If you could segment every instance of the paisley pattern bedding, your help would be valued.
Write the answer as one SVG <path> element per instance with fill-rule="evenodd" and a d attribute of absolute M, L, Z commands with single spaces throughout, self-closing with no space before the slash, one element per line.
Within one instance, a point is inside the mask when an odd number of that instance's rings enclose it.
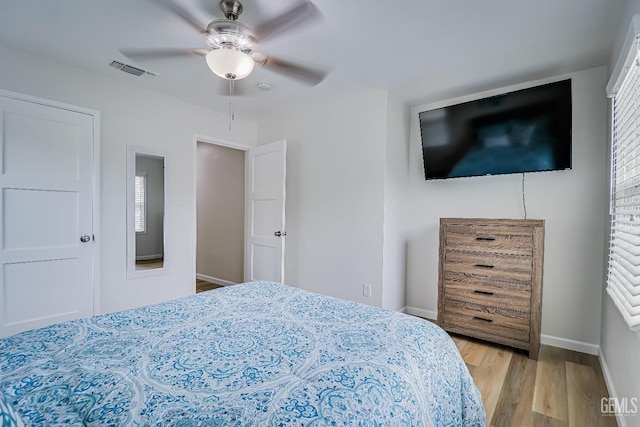
<path fill-rule="evenodd" d="M 250 282 L 142 308 L 54 325 L 0 340 L 0 389 L 6 402 L 15 409 L 26 426 L 331 426 L 486 426 L 481 398 L 452 340 L 432 323 L 406 315 L 311 293 L 271 282 Z"/>

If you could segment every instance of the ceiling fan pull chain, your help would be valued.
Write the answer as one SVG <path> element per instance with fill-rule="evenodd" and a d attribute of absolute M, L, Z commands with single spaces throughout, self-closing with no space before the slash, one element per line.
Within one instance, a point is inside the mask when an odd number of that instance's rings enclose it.
<path fill-rule="evenodd" d="M 234 80 L 229 80 L 229 93 L 230 97 L 229 102 L 229 131 L 231 131 L 232 122 L 234 121 L 234 114 L 233 109 L 232 98 L 234 94 Z"/>

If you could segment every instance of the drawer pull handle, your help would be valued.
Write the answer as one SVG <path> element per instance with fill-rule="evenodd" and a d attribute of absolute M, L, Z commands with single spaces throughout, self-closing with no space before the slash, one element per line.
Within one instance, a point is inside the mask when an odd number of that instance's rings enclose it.
<path fill-rule="evenodd" d="M 474 293 L 485 295 L 494 295 L 494 293 L 492 292 L 480 290 L 474 290 Z"/>
<path fill-rule="evenodd" d="M 479 241 L 495 241 L 496 239 L 492 237 L 476 237 L 476 240 Z"/>
<path fill-rule="evenodd" d="M 489 319 L 481 317 L 474 316 L 473 318 L 476 320 L 477 320 L 489 323 L 493 322 L 493 320 L 491 319 Z"/>
<path fill-rule="evenodd" d="M 483 264 L 475 264 L 475 267 L 482 268 L 491 269 L 495 267 L 493 265 Z"/>

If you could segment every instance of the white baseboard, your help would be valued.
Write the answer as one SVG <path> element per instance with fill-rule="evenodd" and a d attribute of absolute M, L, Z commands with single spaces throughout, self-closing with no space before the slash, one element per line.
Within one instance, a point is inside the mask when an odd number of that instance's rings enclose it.
<path fill-rule="evenodd" d="M 540 343 L 546 345 L 557 347 L 597 356 L 599 353 L 600 347 L 597 345 L 573 340 L 564 338 L 561 338 L 543 334 L 541 334 Z"/>
<path fill-rule="evenodd" d="M 598 356 L 599 354 L 600 347 L 597 345 L 548 335 L 542 334 L 541 337 L 541 344 L 543 344 L 579 352 Z M 437 320 L 437 311 L 428 310 L 415 307 L 407 306 L 400 310 L 408 314 L 417 316 L 433 320 Z"/>
<path fill-rule="evenodd" d="M 163 254 L 155 254 L 151 255 L 146 255 L 136 256 L 136 260 L 139 261 L 144 261 L 148 260 L 161 259 L 163 258 Z"/>
<path fill-rule="evenodd" d="M 432 320 L 436 320 L 437 318 L 437 312 L 435 311 L 423 309 L 415 307 L 414 307 L 409 306 L 405 307 L 403 311 L 408 314 L 421 317 Z"/>
<path fill-rule="evenodd" d="M 196 273 L 196 277 L 197 279 L 205 281 L 222 286 L 227 286 L 236 284 L 237 283 L 226 280 L 206 275 L 202 274 Z"/>
<path fill-rule="evenodd" d="M 601 368 L 607 388 L 609 393 L 609 397 L 613 398 L 617 398 L 618 396 L 614 386 L 613 380 L 604 356 L 600 348 L 599 355 L 598 353 Z M 627 427 L 626 417 L 619 413 L 615 416 L 619 427 Z"/>

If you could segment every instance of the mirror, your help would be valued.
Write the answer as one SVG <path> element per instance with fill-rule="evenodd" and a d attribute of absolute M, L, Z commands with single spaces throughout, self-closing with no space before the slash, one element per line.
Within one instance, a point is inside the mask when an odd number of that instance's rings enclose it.
<path fill-rule="evenodd" d="M 168 265 L 168 250 L 167 239 L 168 222 L 167 163 L 166 157 L 162 152 L 148 148 L 129 146 L 127 156 L 127 273 L 129 278 L 142 277 L 166 273 Z"/>

